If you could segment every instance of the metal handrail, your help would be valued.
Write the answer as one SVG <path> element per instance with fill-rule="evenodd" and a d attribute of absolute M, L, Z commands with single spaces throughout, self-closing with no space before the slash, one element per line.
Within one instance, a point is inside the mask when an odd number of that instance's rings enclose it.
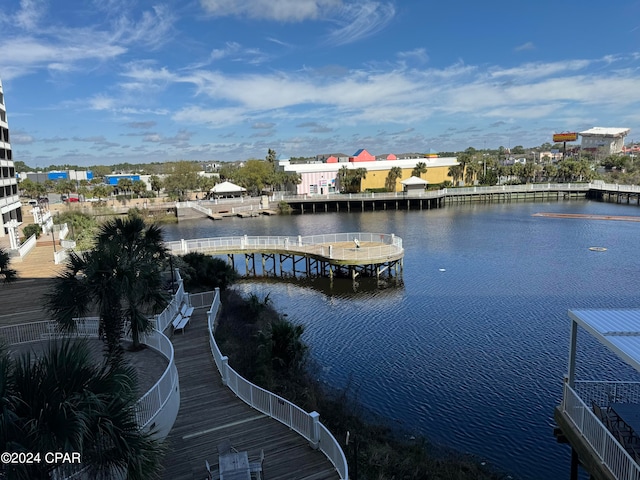
<path fill-rule="evenodd" d="M 250 236 L 206 238 L 166 242 L 165 245 L 171 254 L 184 254 L 196 251 L 208 253 L 216 252 L 225 253 L 239 250 L 282 251 L 304 255 L 316 255 L 336 260 L 351 260 L 382 259 L 403 254 L 402 239 L 394 234 L 385 234 L 357 232 L 307 236 Z M 374 242 L 379 245 L 370 247 L 360 246 L 363 242 Z M 353 243 L 353 247 L 336 246 L 331 244 L 340 244 L 345 242 Z"/>
<path fill-rule="evenodd" d="M 217 288 L 210 308 L 207 314 L 209 339 L 213 358 L 225 384 L 242 400 L 250 406 L 275 419 L 297 432 L 312 444 L 321 450 L 336 469 L 342 480 L 348 479 L 348 467 L 345 455 L 335 437 L 319 421 L 319 416 L 316 412 L 308 413 L 287 400 L 246 380 L 228 365 L 228 358 L 221 353 L 214 336 L 216 318 L 221 305 L 219 290 Z"/>
<path fill-rule="evenodd" d="M 614 478 L 621 480 L 634 479 L 640 478 L 640 466 L 636 463 L 603 423 L 596 416 L 574 389 L 565 382 L 563 401 L 560 407 L 565 415 L 571 420 L 577 430 L 592 448 L 602 463 L 610 471 Z"/>

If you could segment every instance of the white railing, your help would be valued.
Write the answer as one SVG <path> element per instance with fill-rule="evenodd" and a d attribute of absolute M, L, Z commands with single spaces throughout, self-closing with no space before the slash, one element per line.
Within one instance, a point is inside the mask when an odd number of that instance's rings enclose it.
<path fill-rule="evenodd" d="M 609 191 L 616 191 L 624 193 L 636 193 L 640 192 L 640 186 L 636 185 L 627 185 L 611 184 L 607 184 L 603 182 L 595 182 L 590 185 L 590 189 L 596 190 Z"/>
<path fill-rule="evenodd" d="M 178 269 L 174 269 L 174 279 L 178 286 L 175 293 L 166 308 L 159 314 L 155 316 L 155 329 L 161 332 L 164 332 L 174 319 L 179 311 L 182 303 L 187 301 L 189 295 L 185 292 L 183 279 L 181 277 Z"/>
<path fill-rule="evenodd" d="M 215 291 L 206 291 L 208 292 L 192 293 L 188 295 L 188 304 L 196 309 L 205 308 L 209 308 L 214 300 L 215 295 Z"/>
<path fill-rule="evenodd" d="M 640 467 L 631 457 L 606 427 L 595 415 L 592 410 L 569 385 L 565 382 L 563 402 L 561 407 L 565 415 L 569 417 L 578 431 L 593 449 L 604 466 L 608 468 L 614 478 L 621 480 L 640 480 Z"/>
<path fill-rule="evenodd" d="M 69 255 L 68 250 L 64 249 L 62 249 L 54 252 L 54 264 L 59 265 L 57 264 L 61 264 L 66 261 L 69 257 Z"/>
<path fill-rule="evenodd" d="M 339 474 L 342 480 L 348 479 L 348 467 L 345 455 L 335 437 L 319 421 L 319 416 L 316 412 L 308 413 L 285 399 L 246 380 L 228 365 L 228 358 L 222 355 L 214 337 L 215 321 L 221 304 L 220 300 L 219 289 L 216 289 L 215 295 L 208 313 L 208 330 L 211 349 L 214 360 L 222 377 L 222 381 L 241 399 L 251 407 L 279 421 L 301 435 L 315 448 L 319 448 L 334 466 Z"/>
<path fill-rule="evenodd" d="M 375 199 L 384 200 L 403 199 L 436 198 L 448 196 L 499 193 L 508 193 L 548 191 L 586 191 L 595 188 L 593 184 L 585 183 L 530 183 L 532 184 L 462 187 L 456 187 L 425 191 L 420 190 L 416 191 L 410 190 L 406 192 L 357 193 L 344 194 L 340 193 L 333 193 L 320 195 L 316 194 L 293 195 L 275 194 L 271 197 L 272 201 L 302 202 L 309 200 L 330 199 L 335 201 L 358 200 L 370 200 Z"/>
<path fill-rule="evenodd" d="M 154 330 L 142 338 L 142 342 L 157 351 L 168 359 L 168 365 L 160 378 L 135 404 L 136 417 L 140 428 L 145 429 L 157 416 L 162 410 L 173 394 L 177 392 L 178 374 L 175 362 L 173 346 L 169 339 L 160 331 Z M 99 334 L 99 317 L 88 317 L 77 320 L 75 332 L 62 332 L 56 322 L 50 321 L 44 321 L 0 327 L 0 336 L 8 346 L 48 340 L 52 338 L 74 337 L 74 336 L 98 338 Z M 172 306 L 176 299 L 176 294 L 163 313 L 157 317 L 163 316 L 165 312 L 174 310 Z"/>
<path fill-rule="evenodd" d="M 60 240 L 65 239 L 69 232 L 68 224 L 66 223 L 65 223 L 61 225 L 58 233 L 58 237 Z"/>
<path fill-rule="evenodd" d="M 217 253 L 231 253 L 239 250 L 288 252 L 303 255 L 317 255 L 337 260 L 348 260 L 385 259 L 392 256 L 398 256 L 403 254 L 402 239 L 392 234 L 384 234 L 355 232 L 351 233 L 329 234 L 325 235 L 288 237 L 284 236 L 250 236 L 209 238 L 173 241 L 164 244 L 172 254 L 185 254 L 190 252 Z M 361 246 L 366 242 L 375 242 L 377 246 Z M 346 243 L 354 245 L 347 247 L 332 244 Z"/>
<path fill-rule="evenodd" d="M 631 403 L 640 405 L 640 382 L 602 381 L 575 381 L 573 388 L 583 401 L 588 404 L 593 401 L 600 405 L 609 405 L 612 403 Z"/>
<path fill-rule="evenodd" d="M 144 336 L 142 342 L 159 352 L 169 360 L 169 364 L 158 381 L 137 402 L 135 408 L 138 425 L 143 429 L 147 428 L 169 400 L 175 391 L 179 379 L 176 365 L 174 359 L 174 349 L 172 343 L 165 335 L 155 329 L 150 335 Z"/>
<path fill-rule="evenodd" d="M 72 249 L 76 247 L 76 241 L 72 240 L 61 239 L 60 242 L 61 247 L 65 249 Z"/>
<path fill-rule="evenodd" d="M 21 244 L 19 248 L 18 247 L 18 252 L 20 257 L 24 257 L 35 246 L 37 242 L 36 236 L 34 233 L 31 237 Z"/>

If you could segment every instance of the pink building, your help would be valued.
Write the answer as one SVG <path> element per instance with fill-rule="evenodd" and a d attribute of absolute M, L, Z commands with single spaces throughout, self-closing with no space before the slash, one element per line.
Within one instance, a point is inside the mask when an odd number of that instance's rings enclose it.
<path fill-rule="evenodd" d="M 353 156 L 349 158 L 349 162 L 360 162 L 375 161 L 375 156 L 372 155 L 364 149 L 359 149 L 359 150 L 355 152 Z"/>

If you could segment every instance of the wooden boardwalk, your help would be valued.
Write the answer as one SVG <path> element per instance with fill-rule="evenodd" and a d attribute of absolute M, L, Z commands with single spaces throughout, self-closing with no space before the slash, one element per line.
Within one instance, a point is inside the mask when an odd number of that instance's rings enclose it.
<path fill-rule="evenodd" d="M 238 451 L 249 451 L 249 460 L 257 460 L 263 448 L 265 453 L 264 478 L 271 480 L 329 480 L 340 479 L 337 471 L 321 452 L 312 449 L 304 438 L 280 423 L 251 408 L 233 394 L 222 382 L 211 353 L 208 340 L 206 310 L 200 309 L 195 311 L 184 334 L 178 333 L 172 336 L 180 382 L 181 402 L 179 414 L 167 439 L 168 451 L 163 462 L 165 469 L 162 478 L 168 480 L 201 480 L 206 478 L 205 459 L 216 469 L 218 462 L 217 445 L 227 438 Z"/>

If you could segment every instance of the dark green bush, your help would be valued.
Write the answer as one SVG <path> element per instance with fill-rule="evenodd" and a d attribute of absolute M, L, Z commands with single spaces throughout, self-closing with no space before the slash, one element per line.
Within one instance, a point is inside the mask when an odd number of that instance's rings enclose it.
<path fill-rule="evenodd" d="M 187 291 L 219 288 L 224 291 L 236 278 L 237 274 L 233 268 L 220 258 L 212 257 L 201 253 L 193 252 L 183 256 L 182 259 L 186 265 L 186 269 L 183 276 Z"/>
<path fill-rule="evenodd" d="M 36 224 L 27 224 L 23 229 L 23 234 L 26 240 L 27 239 L 31 237 L 31 236 L 35 234 L 36 235 L 36 239 L 39 238 L 42 232 L 40 225 Z"/>

